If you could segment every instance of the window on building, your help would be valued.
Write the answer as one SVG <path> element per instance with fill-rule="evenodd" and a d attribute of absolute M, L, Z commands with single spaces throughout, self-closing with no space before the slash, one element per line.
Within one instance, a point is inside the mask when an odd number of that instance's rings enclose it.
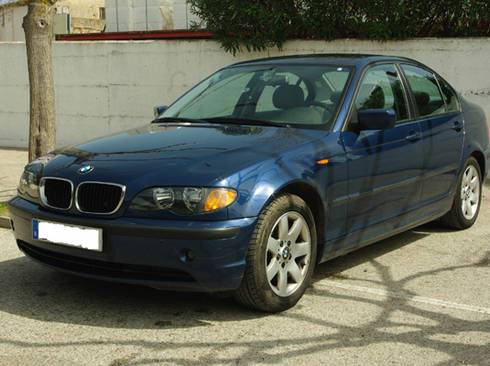
<path fill-rule="evenodd" d="M 99 19 L 106 19 L 106 11 L 105 7 L 99 7 Z"/>

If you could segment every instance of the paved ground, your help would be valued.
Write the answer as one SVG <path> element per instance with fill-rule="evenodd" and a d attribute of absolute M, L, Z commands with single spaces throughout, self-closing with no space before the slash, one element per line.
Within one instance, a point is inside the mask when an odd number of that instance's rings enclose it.
<path fill-rule="evenodd" d="M 16 188 L 20 178 L 24 166 L 27 164 L 28 156 L 27 152 L 22 150 L 14 150 L 0 149 L 0 155 L 1 159 L 0 164 L 0 202 L 4 202 L 8 200 L 16 194 Z"/>
<path fill-rule="evenodd" d="M 17 250 L 11 231 L 0 229 L 0 365 L 198 365 L 244 364 L 344 365 L 348 364 L 457 365 L 462 364 L 489 365 L 490 355 L 490 186 L 487 182 L 484 201 L 478 222 L 471 229 L 459 232 L 447 231 L 434 224 L 429 224 L 321 265 L 317 270 L 313 285 L 295 309 L 276 315 L 265 315 L 243 309 L 230 300 L 208 295 L 161 292 L 152 289 L 86 280 L 52 271 L 27 259 Z"/>

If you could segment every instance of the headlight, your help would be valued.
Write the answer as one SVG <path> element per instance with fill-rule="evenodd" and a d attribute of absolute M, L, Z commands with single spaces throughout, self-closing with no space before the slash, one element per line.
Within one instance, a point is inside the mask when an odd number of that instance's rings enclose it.
<path fill-rule="evenodd" d="M 22 174 L 19 182 L 18 191 L 19 195 L 27 200 L 32 201 L 38 203 L 40 202 L 39 189 L 39 176 L 34 171 L 28 170 L 29 166 L 27 166 Z"/>
<path fill-rule="evenodd" d="M 40 157 L 34 160 L 24 167 L 24 171 L 21 175 L 18 187 L 18 195 L 25 199 L 36 203 L 40 203 L 39 182 L 42 175 L 42 172 L 47 163 L 52 160 L 57 156 L 51 153 Z"/>
<path fill-rule="evenodd" d="M 129 207 L 131 209 L 141 211 L 156 211 L 169 210 L 175 213 L 185 215 L 205 213 L 217 210 L 228 206 L 235 201 L 237 194 L 235 190 L 228 188 L 212 188 L 190 187 L 157 187 L 144 190 L 137 195 L 132 201 Z"/>

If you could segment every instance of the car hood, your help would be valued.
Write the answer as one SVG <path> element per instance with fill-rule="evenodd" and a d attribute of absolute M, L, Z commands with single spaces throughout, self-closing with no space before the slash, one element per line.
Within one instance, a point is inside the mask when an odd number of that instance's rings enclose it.
<path fill-rule="evenodd" d="M 144 180 L 150 185 L 210 185 L 218 183 L 222 179 L 247 167 L 267 159 L 280 159 L 282 152 L 317 139 L 324 131 L 280 127 L 258 126 L 199 124 L 170 124 L 152 124 L 68 148 L 59 149 L 54 153 L 58 156 L 48 164 L 43 175 L 63 176 L 75 180 L 93 180 L 108 181 L 124 184 Z M 95 169 L 84 175 L 77 171 L 84 165 L 92 165 Z"/>

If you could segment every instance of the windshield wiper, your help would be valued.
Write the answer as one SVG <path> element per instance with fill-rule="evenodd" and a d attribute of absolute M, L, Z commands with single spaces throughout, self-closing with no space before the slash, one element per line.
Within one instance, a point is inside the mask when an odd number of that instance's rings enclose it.
<path fill-rule="evenodd" d="M 243 118 L 231 117 L 216 117 L 212 118 L 206 118 L 206 121 L 217 123 L 241 124 L 251 125 L 268 126 L 280 127 L 291 128 L 290 124 L 277 122 L 260 120 Z"/>
<path fill-rule="evenodd" d="M 277 122 L 251 119 L 232 117 L 214 117 L 210 118 L 200 119 L 181 117 L 162 117 L 154 120 L 152 123 L 169 122 L 187 122 L 196 123 L 219 124 L 241 124 L 250 125 L 269 126 L 290 128 L 291 126 L 289 124 Z"/>
<path fill-rule="evenodd" d="M 211 122 L 206 119 L 199 119 L 180 117 L 162 117 L 160 118 L 156 118 L 156 119 L 152 121 L 152 123 L 169 122 L 182 122 L 201 123 L 205 123 L 210 124 L 208 123 L 213 123 L 215 122 Z"/>

